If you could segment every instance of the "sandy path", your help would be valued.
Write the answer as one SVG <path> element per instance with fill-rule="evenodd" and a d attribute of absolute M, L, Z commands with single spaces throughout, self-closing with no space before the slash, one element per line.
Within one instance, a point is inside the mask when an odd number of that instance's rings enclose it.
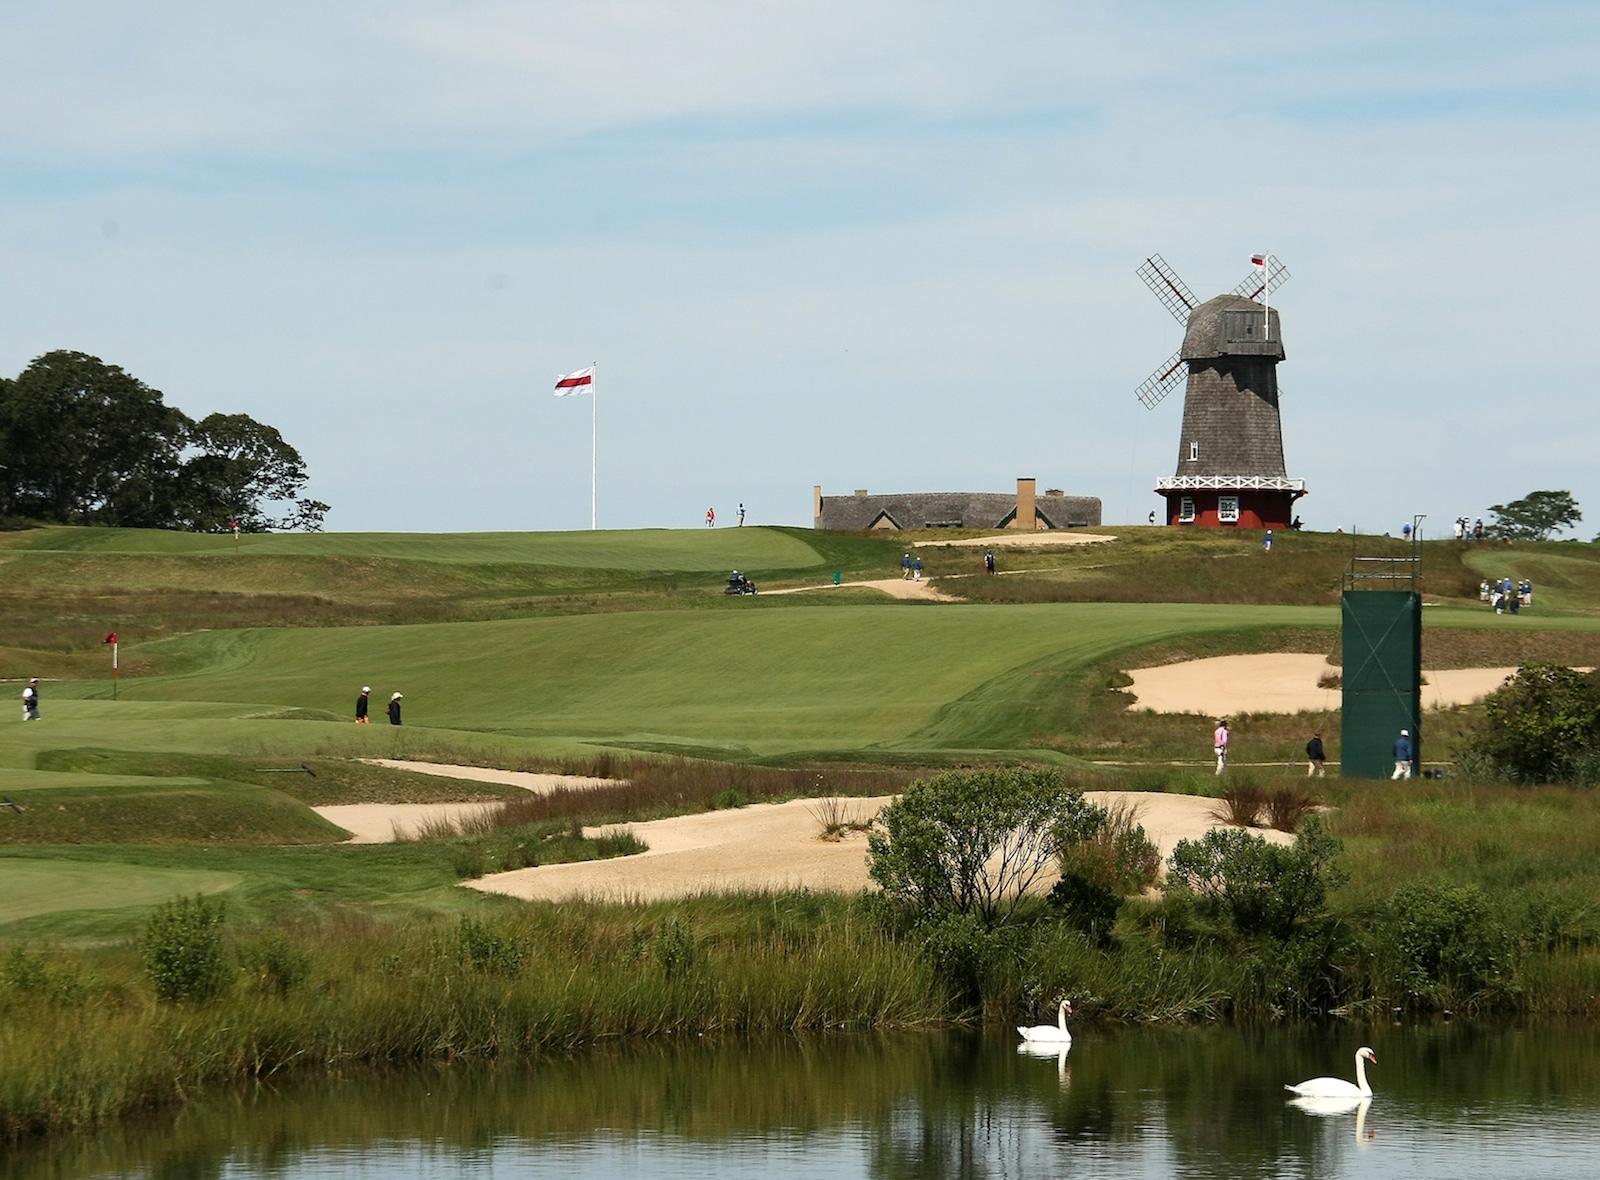
<path fill-rule="evenodd" d="M 869 885 L 865 836 L 857 835 L 838 842 L 821 841 L 816 800 L 800 800 L 628 825 L 628 829 L 650 846 L 646 854 L 603 861 L 544 866 L 496 874 L 466 883 L 467 887 L 526 899 L 555 900 L 579 898 L 646 901 L 707 892 L 801 888 L 852 893 Z M 1117 797 L 1135 802 L 1148 835 L 1169 855 L 1179 839 L 1198 836 L 1218 824 L 1211 814 L 1213 799 L 1155 793 L 1089 794 L 1096 803 Z M 844 806 L 853 817 L 875 815 L 892 797 L 845 799 Z M 1293 839 L 1283 833 L 1265 832 L 1265 838 L 1283 843 Z"/>
<path fill-rule="evenodd" d="M 535 793 L 544 794 L 560 788 L 575 789 L 617 785 L 622 781 L 580 776 L 510 771 L 490 768 L 405 760 L 371 758 L 359 760 L 367 764 L 449 778 L 516 786 Z"/>
<path fill-rule="evenodd" d="M 949 602 L 960 601 L 951 596 L 940 593 L 927 581 L 915 581 L 897 577 L 888 579 L 844 582 L 837 586 L 830 582 L 822 585 L 788 588 L 760 592 L 764 594 L 787 594 L 836 589 L 844 587 L 865 587 L 878 590 L 898 599 Z"/>
<path fill-rule="evenodd" d="M 1023 532 L 1009 532 L 990 537 L 955 540 L 924 540 L 913 543 L 917 547 L 934 547 L 938 546 L 984 548 L 1029 548 L 1065 545 L 1078 545 L 1116 541 L 1116 536 L 1087 533 L 1077 533 L 1064 530 L 1044 530 L 1031 533 Z"/>
<path fill-rule="evenodd" d="M 1151 709 L 1161 713 L 1192 713 L 1218 717 L 1241 713 L 1291 713 L 1338 710 L 1341 706 L 1341 690 L 1320 688 L 1317 683 L 1324 672 L 1336 672 L 1321 654 L 1276 653 L 1215 657 L 1126 672 L 1134 682 L 1126 691 L 1135 698 L 1129 710 Z M 1423 708 L 1433 709 L 1471 703 L 1492 693 L 1516 668 L 1478 668 L 1426 671 L 1422 694 Z"/>
<path fill-rule="evenodd" d="M 446 819 L 453 821 L 479 814 L 498 805 L 492 803 L 439 803 L 435 804 L 356 804 L 313 807 L 312 811 L 353 834 L 348 844 L 375 844 L 392 842 L 399 838 L 414 835 L 425 822 Z"/>

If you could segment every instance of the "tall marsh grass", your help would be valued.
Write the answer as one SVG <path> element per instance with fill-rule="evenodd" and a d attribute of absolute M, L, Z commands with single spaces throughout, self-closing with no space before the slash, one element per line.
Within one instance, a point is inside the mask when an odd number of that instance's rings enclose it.
<path fill-rule="evenodd" d="M 898 943 L 849 900 L 802 893 L 705 898 L 654 906 L 529 905 L 496 917 L 398 928 L 373 923 L 286 932 L 270 961 L 297 965 L 295 971 L 263 969 L 262 940 L 243 943 L 226 993 L 208 1003 L 159 1001 L 130 947 L 78 956 L 24 952 L 5 963 L 8 979 L 34 982 L 0 989 L 0 1139 L 80 1127 L 148 1108 L 182 1102 L 202 1087 L 307 1067 L 534 1055 L 616 1039 L 727 1033 L 928 1027 L 960 1019 L 915 948 Z"/>

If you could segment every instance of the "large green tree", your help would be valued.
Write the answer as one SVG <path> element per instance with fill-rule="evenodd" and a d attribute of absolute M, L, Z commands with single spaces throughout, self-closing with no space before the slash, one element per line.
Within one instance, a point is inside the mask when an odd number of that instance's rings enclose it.
<path fill-rule="evenodd" d="M 57 350 L 37 358 L 14 380 L 7 383 L 0 400 L 0 437 L 4 444 L 4 509 L 8 512 L 60 521 L 153 526 L 170 522 L 173 486 L 189 422 L 179 409 L 165 405 L 161 394 L 116 366 L 84 353 Z"/>
<path fill-rule="evenodd" d="M 225 531 L 237 522 L 242 531 L 260 532 L 270 528 L 319 530 L 328 505 L 299 496 L 307 480 L 304 460 L 276 429 L 242 414 L 213 414 L 197 423 L 163 401 L 162 393 L 120 369 L 86 353 L 58 350 L 35 359 L 15 380 L 0 379 L 0 514 L 71 523 Z M 286 516 L 273 518 L 274 505 L 285 505 Z"/>
<path fill-rule="evenodd" d="M 1569 491 L 1533 491 L 1520 499 L 1501 505 L 1490 506 L 1491 530 L 1497 536 L 1517 540 L 1544 540 L 1582 520 L 1577 502 Z"/>

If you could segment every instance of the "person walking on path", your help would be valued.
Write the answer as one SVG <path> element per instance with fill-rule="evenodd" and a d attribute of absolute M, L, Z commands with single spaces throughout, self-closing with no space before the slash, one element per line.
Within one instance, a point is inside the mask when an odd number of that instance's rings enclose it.
<path fill-rule="evenodd" d="M 1393 749 L 1395 767 L 1391 776 L 1391 780 L 1408 779 L 1412 778 L 1413 764 L 1413 749 L 1408 730 L 1402 729 Z"/>
<path fill-rule="evenodd" d="M 1223 718 L 1214 732 L 1214 750 L 1216 757 L 1216 774 L 1220 776 L 1226 768 L 1230 733 L 1227 721 Z"/>
<path fill-rule="evenodd" d="M 1310 739 L 1306 744 L 1305 751 L 1308 758 L 1308 777 L 1325 777 L 1325 768 L 1326 756 L 1320 732 L 1314 732 Z"/>
<path fill-rule="evenodd" d="M 919 555 L 914 559 L 913 566 L 913 580 L 919 583 L 922 579 L 923 566 Z"/>
<path fill-rule="evenodd" d="M 31 679 L 29 684 L 23 691 L 24 721 L 40 720 L 38 680 L 36 677 Z"/>
<path fill-rule="evenodd" d="M 912 574 L 912 560 L 911 556 L 908 552 L 904 554 L 902 561 L 902 574 L 903 580 L 911 580 Z"/>
<path fill-rule="evenodd" d="M 356 704 L 356 724 L 369 724 L 369 702 L 370 686 L 364 686 L 359 695 Z"/>
<path fill-rule="evenodd" d="M 404 694 L 395 691 L 387 707 L 387 712 L 391 726 L 402 726 L 401 712 L 402 708 L 401 703 Z"/>
<path fill-rule="evenodd" d="M 1273 542 L 1273 533 L 1271 529 L 1265 531 L 1263 542 L 1264 553 L 1271 553 Z"/>
<path fill-rule="evenodd" d="M 745 507 L 742 502 L 738 505 L 737 518 L 737 523 L 738 527 L 742 527 L 744 523 L 746 514 Z"/>
<path fill-rule="evenodd" d="M 995 558 L 992 550 L 987 552 L 984 559 L 985 569 L 987 574 L 992 575 L 995 573 Z"/>

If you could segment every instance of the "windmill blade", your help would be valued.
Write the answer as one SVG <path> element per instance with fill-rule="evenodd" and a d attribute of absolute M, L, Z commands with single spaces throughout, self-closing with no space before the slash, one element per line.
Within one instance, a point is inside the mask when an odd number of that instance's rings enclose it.
<path fill-rule="evenodd" d="M 1178 322 L 1186 324 L 1190 313 L 1200 302 L 1179 276 L 1169 267 L 1158 253 L 1146 259 L 1136 272 Z"/>
<path fill-rule="evenodd" d="M 1276 257 L 1269 257 L 1269 272 L 1264 276 L 1261 268 L 1256 268 L 1232 290 L 1232 294 L 1259 301 L 1264 293 L 1269 294 L 1275 293 L 1281 285 L 1291 277 L 1286 267 Z"/>
<path fill-rule="evenodd" d="M 1179 351 L 1174 354 L 1136 389 L 1136 397 L 1148 409 L 1153 409 L 1187 378 L 1187 366 Z"/>

